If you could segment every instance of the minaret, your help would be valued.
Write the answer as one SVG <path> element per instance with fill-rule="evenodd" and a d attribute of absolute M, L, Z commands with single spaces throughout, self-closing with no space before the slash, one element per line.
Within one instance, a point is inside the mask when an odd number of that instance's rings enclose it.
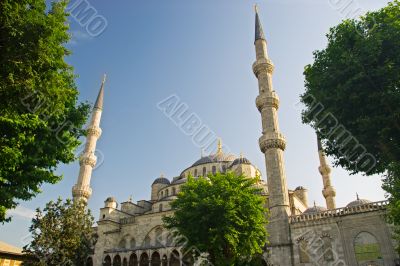
<path fill-rule="evenodd" d="M 87 134 L 85 148 L 79 160 L 80 165 L 80 169 L 78 178 L 77 182 L 72 189 L 72 193 L 74 201 L 82 200 L 86 203 L 90 197 L 92 193 L 92 189 L 90 187 L 90 182 L 93 169 L 95 167 L 97 158 L 94 153 L 96 149 L 96 143 L 101 134 L 100 122 L 102 113 L 104 92 L 104 84 L 106 79 L 106 75 L 104 75 L 98 95 L 94 106 L 90 123 L 87 129 Z"/>
<path fill-rule="evenodd" d="M 292 247 L 290 235 L 289 220 L 290 213 L 288 192 L 285 171 L 283 153 L 285 149 L 286 143 L 284 136 L 280 133 L 277 112 L 279 105 L 279 99 L 273 88 L 272 77 L 274 66 L 267 53 L 267 43 L 260 21 L 257 8 L 256 6 L 255 35 L 255 40 L 256 60 L 253 66 L 254 73 L 258 80 L 259 94 L 256 100 L 257 107 L 261 114 L 262 122 L 262 135 L 259 140 L 259 145 L 261 150 L 265 155 L 269 196 L 270 219 L 269 220 L 268 231 L 270 235 L 269 240 L 269 246 L 271 254 L 271 262 L 274 266 L 279 265 L 286 266 L 293 265 L 291 251 Z"/>
<path fill-rule="evenodd" d="M 322 177 L 323 181 L 323 188 L 322 193 L 325 199 L 327 209 L 331 210 L 336 208 L 336 204 L 335 200 L 336 192 L 335 188 L 332 186 L 330 177 L 331 169 L 328 163 L 327 162 L 325 154 L 322 148 L 322 146 L 321 141 L 319 137 L 317 137 L 318 146 L 318 150 L 320 165 L 318 169 Z"/>

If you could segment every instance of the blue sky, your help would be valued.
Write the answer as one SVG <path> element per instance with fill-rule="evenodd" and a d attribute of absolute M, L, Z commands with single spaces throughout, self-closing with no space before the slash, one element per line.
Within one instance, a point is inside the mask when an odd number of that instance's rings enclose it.
<path fill-rule="evenodd" d="M 265 179 L 265 162 L 258 146 L 261 129 L 260 115 L 255 105 L 255 99 L 258 93 L 257 81 L 250 68 L 255 58 L 254 45 L 254 1 L 220 0 L 185 1 L 181 0 L 157 1 L 153 0 L 143 1 L 121 0 L 117 3 L 101 0 L 89 2 L 108 24 L 103 33 L 93 37 L 77 18 L 70 17 L 72 40 L 67 46 L 73 53 L 67 59 L 79 76 L 76 81 L 80 92 L 80 100 L 94 103 L 103 73 L 107 73 L 103 117 L 101 125 L 103 132 L 97 146 L 101 155 L 100 164 L 93 174 L 91 185 L 93 190 L 89 205 L 97 220 L 99 210 L 108 196 L 115 196 L 120 202 L 128 199 L 131 194 L 134 200 L 149 199 L 151 182 L 162 173 L 169 178 L 176 176 L 200 157 L 200 150 L 187 135 L 157 108 L 157 103 L 174 94 L 188 106 L 188 114 L 196 114 L 202 122 L 220 137 L 233 154 L 243 154 L 260 168 Z M 281 100 L 279 112 L 280 127 L 287 140 L 287 149 L 285 153 L 286 170 L 289 189 L 301 185 L 308 188 L 310 205 L 315 200 L 318 205 L 324 205 L 315 134 L 310 127 L 301 123 L 299 96 L 304 90 L 303 67 L 312 62 L 312 51 L 325 47 L 327 30 L 353 13 L 357 14 L 383 7 L 388 1 L 374 0 L 270 0 L 258 2 L 261 18 L 268 41 L 269 55 L 275 65 L 274 86 Z M 22 247 L 29 237 L 28 228 L 33 210 L 60 196 L 64 198 L 71 196 L 71 189 L 77 179 L 79 164 L 75 162 L 69 165 L 61 165 L 57 171 L 65 176 L 57 185 L 43 185 L 41 194 L 11 212 L 14 217 L 11 223 L 0 225 L 0 240 Z M 366 177 L 359 175 L 350 176 L 344 169 L 334 168 L 332 172 L 332 181 L 337 191 L 337 206 L 343 206 L 354 199 L 357 191 L 362 198 L 376 201 L 385 199 L 379 176 Z"/>

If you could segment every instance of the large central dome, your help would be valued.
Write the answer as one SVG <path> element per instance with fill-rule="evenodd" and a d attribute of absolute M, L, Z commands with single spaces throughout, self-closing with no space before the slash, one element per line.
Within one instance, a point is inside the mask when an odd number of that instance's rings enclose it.
<path fill-rule="evenodd" d="M 226 154 L 222 152 L 218 152 L 215 154 L 209 155 L 201 158 L 194 163 L 193 163 L 192 167 L 195 166 L 203 164 L 211 163 L 226 162 L 233 162 L 236 158 L 236 156 L 232 154 Z"/>
<path fill-rule="evenodd" d="M 203 156 L 198 160 L 194 163 L 193 163 L 191 167 L 197 166 L 203 164 L 213 163 L 228 162 L 233 162 L 236 158 L 236 156 L 232 154 L 227 154 L 223 152 L 222 147 L 222 143 L 220 139 L 218 141 L 217 152 L 214 154 L 212 154 L 207 156 Z"/>

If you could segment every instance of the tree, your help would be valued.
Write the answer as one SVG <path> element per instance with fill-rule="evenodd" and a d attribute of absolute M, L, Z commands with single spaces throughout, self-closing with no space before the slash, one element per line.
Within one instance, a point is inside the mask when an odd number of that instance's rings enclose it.
<path fill-rule="evenodd" d="M 400 225 L 400 184 L 400 173 L 399 169 L 400 161 L 400 33 L 400 2 L 396 0 L 390 3 L 385 7 L 377 11 L 368 13 L 358 20 L 346 20 L 331 29 L 327 35 L 328 41 L 327 47 L 323 50 L 314 52 L 314 64 L 306 66 L 304 71 L 306 92 L 300 97 L 305 105 L 303 113 L 303 122 L 309 124 L 315 128 L 320 138 L 324 140 L 324 148 L 326 153 L 333 156 L 336 165 L 340 165 L 352 173 L 362 173 L 368 175 L 386 173 L 384 187 L 389 194 L 391 219 L 395 225 Z"/>
<path fill-rule="evenodd" d="M 268 209 L 264 208 L 265 199 L 260 195 L 260 191 L 255 185 L 257 180 L 247 178 L 243 176 L 236 176 L 232 173 L 219 174 L 196 178 L 189 177 L 187 182 L 171 205 L 175 214 L 163 218 L 165 227 L 177 233 L 177 239 L 184 243 L 183 249 L 189 251 L 194 247 L 196 256 L 202 253 L 208 253 L 210 262 L 216 265 L 238 265 L 262 253 L 266 240 L 267 234 L 266 229 L 267 219 L 266 214 Z"/>
<path fill-rule="evenodd" d="M 0 154 L 0 222 L 9 221 L 6 217 L 7 209 L 16 208 L 18 200 L 28 200 L 40 192 L 40 186 L 44 183 L 55 183 L 63 178 L 54 172 L 59 163 L 68 163 L 74 160 L 74 150 L 80 143 L 77 139 L 85 133 L 81 130 L 87 118 L 90 107 L 86 104 L 77 104 L 78 91 L 75 85 L 72 67 L 65 62 L 64 57 L 70 53 L 63 45 L 69 40 L 67 20 L 66 7 L 66 1 L 58 1 L 53 3 L 48 11 L 44 0 L 2 0 L 0 4 Z"/>
<path fill-rule="evenodd" d="M 24 253 L 37 260 L 23 265 L 31 265 L 40 266 L 45 265 L 54 266 L 58 265 L 73 266 L 85 265 L 85 262 L 93 247 L 97 238 L 94 231 L 93 226 L 94 219 L 84 203 L 82 202 L 74 202 L 68 199 L 64 203 L 62 199 L 58 199 L 56 202 L 50 201 L 43 210 L 37 209 L 36 215 L 32 220 L 32 224 L 29 230 L 32 235 L 32 242 L 23 248 Z"/>

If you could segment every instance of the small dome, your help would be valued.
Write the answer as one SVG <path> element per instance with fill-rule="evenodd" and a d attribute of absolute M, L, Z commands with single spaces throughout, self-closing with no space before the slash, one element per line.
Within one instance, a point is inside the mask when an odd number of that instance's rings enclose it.
<path fill-rule="evenodd" d="M 299 187 L 296 187 L 295 191 L 302 190 L 308 190 L 302 186 L 297 186 Z"/>
<path fill-rule="evenodd" d="M 237 158 L 232 162 L 231 166 L 237 165 L 240 164 L 251 164 L 251 163 L 248 159 L 244 157 L 239 157 L 241 158 Z"/>
<path fill-rule="evenodd" d="M 159 184 L 164 184 L 169 185 L 170 183 L 170 181 L 162 175 L 159 178 L 155 179 L 152 185 Z"/>
<path fill-rule="evenodd" d="M 104 201 L 107 202 L 116 202 L 116 201 L 115 197 L 109 197 Z"/>
<path fill-rule="evenodd" d="M 346 205 L 346 207 L 351 207 L 367 204 L 372 202 L 366 199 L 356 199 L 358 200 L 353 201 Z"/>
<path fill-rule="evenodd" d="M 322 206 L 318 206 L 314 205 L 313 207 L 310 207 L 306 209 L 303 213 L 304 214 L 314 214 L 325 211 L 328 209 Z"/>

